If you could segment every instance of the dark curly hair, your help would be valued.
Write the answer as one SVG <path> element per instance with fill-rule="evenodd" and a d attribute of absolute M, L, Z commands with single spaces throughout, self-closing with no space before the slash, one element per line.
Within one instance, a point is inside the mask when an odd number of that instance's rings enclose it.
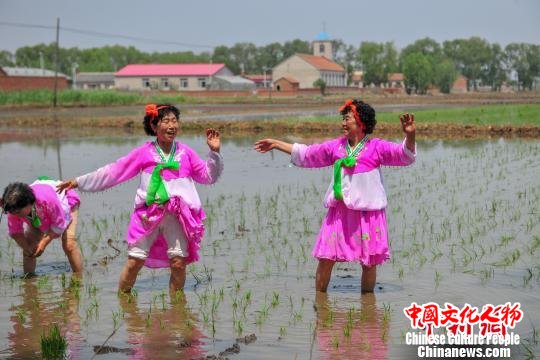
<path fill-rule="evenodd" d="M 374 129 L 376 124 L 375 111 L 370 105 L 360 100 L 354 99 L 353 103 L 356 107 L 361 119 L 361 121 L 365 126 L 365 134 L 371 134 Z M 351 110 L 350 106 L 347 106 L 339 113 L 344 116 Z"/>
<path fill-rule="evenodd" d="M 27 184 L 16 182 L 8 185 L 5 189 L 2 198 L 2 206 L 5 212 L 13 212 L 23 208 L 29 205 L 33 205 L 36 201 L 35 196 L 31 188 Z"/>
<path fill-rule="evenodd" d="M 158 110 L 158 116 L 154 117 L 147 115 L 146 114 L 143 120 L 144 129 L 146 134 L 149 135 L 155 136 L 156 134 L 151 125 L 157 126 L 160 120 L 167 114 L 172 113 L 179 119 L 180 115 L 180 110 L 176 107 L 172 105 L 168 104 L 158 104 L 157 108 L 164 107 Z"/>

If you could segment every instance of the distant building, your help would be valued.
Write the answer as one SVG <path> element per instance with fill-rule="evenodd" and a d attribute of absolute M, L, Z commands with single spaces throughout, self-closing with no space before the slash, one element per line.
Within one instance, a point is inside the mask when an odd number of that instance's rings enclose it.
<path fill-rule="evenodd" d="M 454 82 L 450 91 L 452 93 L 467 93 L 467 85 L 468 79 L 462 75 L 459 75 L 457 79 Z"/>
<path fill-rule="evenodd" d="M 78 72 L 74 74 L 72 84 L 73 88 L 78 89 L 110 89 L 114 88 L 115 83 L 114 78 L 114 73 L 110 72 Z"/>
<path fill-rule="evenodd" d="M 321 78 L 325 82 L 327 87 L 343 87 L 347 86 L 347 74 L 345 69 L 340 65 L 332 60 L 333 56 L 332 42 L 329 36 L 326 32 L 321 32 L 312 43 L 313 55 L 297 53 L 284 60 L 273 68 L 272 75 L 274 82 L 274 88 L 277 90 L 276 82 L 283 78 L 298 83 L 298 89 L 314 88 L 314 82 Z"/>
<path fill-rule="evenodd" d="M 125 90 L 134 90 L 155 89 L 164 90 L 197 91 L 204 90 L 210 87 L 215 76 L 233 76 L 233 73 L 223 64 L 211 64 L 198 63 L 194 64 L 132 64 L 126 66 L 114 74 L 115 78 L 115 88 Z"/>
<path fill-rule="evenodd" d="M 328 87 L 342 87 L 347 85 L 347 75 L 345 69 L 340 65 L 323 56 L 318 56 L 298 53 L 285 60 L 273 68 L 273 79 L 278 79 L 283 78 L 292 79 L 298 82 L 300 89 L 307 88 L 314 88 L 313 84 L 316 80 L 321 79 L 325 82 Z"/>
<path fill-rule="evenodd" d="M 253 91 L 256 87 L 255 82 L 249 79 L 239 76 L 227 76 L 218 75 L 214 76 L 210 85 L 208 88 L 211 90 L 237 90 L 241 91 L 244 90 L 248 90 Z"/>
<path fill-rule="evenodd" d="M 364 86 L 363 79 L 363 75 L 364 75 L 362 71 L 354 71 L 352 74 L 351 78 L 351 82 L 350 86 L 354 87 L 363 88 Z"/>
<path fill-rule="evenodd" d="M 244 75 L 244 77 L 254 82 L 256 86 L 256 88 L 268 88 L 272 86 L 272 75 L 270 74 L 251 74 L 247 75 Z"/>
<path fill-rule="evenodd" d="M 313 55 L 318 56 L 323 56 L 330 60 L 333 60 L 333 46 L 329 34 L 323 31 L 317 35 L 316 39 L 312 43 Z"/>
<path fill-rule="evenodd" d="M 389 73 L 387 76 L 387 87 L 390 88 L 404 89 L 405 87 L 404 81 L 404 77 L 403 73 Z"/>
<path fill-rule="evenodd" d="M 49 89 L 53 91 L 55 82 L 55 72 L 51 70 L 35 68 L 17 67 L 0 67 L 0 90 L 5 91 L 17 91 L 43 89 Z M 69 76 L 58 72 L 57 77 L 57 89 L 64 89 L 68 88 Z"/>
<path fill-rule="evenodd" d="M 281 77 L 274 82 L 274 86 L 277 91 L 289 92 L 293 92 L 298 90 L 299 88 L 299 82 L 294 79 L 286 77 Z"/>

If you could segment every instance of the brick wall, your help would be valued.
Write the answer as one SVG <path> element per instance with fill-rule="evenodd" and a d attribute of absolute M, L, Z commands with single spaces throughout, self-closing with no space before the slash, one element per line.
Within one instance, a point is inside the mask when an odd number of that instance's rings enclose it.
<path fill-rule="evenodd" d="M 24 90 L 47 89 L 54 90 L 54 77 L 35 77 L 13 76 L 0 76 L 0 91 L 19 91 Z M 60 90 L 68 88 L 68 83 L 66 78 L 62 77 L 58 77 L 58 89 Z"/>

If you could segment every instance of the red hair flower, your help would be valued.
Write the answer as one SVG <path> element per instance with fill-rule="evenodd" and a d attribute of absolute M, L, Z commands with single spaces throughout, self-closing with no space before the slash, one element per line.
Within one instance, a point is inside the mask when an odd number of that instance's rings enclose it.
<path fill-rule="evenodd" d="M 161 109 L 167 108 L 169 106 L 159 106 L 159 107 L 155 104 L 149 104 L 145 106 L 145 111 L 146 115 L 150 116 L 151 119 L 153 119 L 159 115 L 158 111 Z"/>
<path fill-rule="evenodd" d="M 149 104 L 145 106 L 145 111 L 146 115 L 152 118 L 152 119 L 158 116 L 158 109 L 156 105 L 154 104 Z"/>

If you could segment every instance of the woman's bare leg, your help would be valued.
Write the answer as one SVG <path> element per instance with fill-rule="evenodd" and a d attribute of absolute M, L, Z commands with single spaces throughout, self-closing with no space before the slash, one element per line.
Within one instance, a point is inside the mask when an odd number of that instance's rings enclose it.
<path fill-rule="evenodd" d="M 361 292 L 366 293 L 373 292 L 376 282 L 376 265 L 370 266 L 368 266 L 362 265 L 361 291 Z"/>
<path fill-rule="evenodd" d="M 133 286 L 136 280 L 138 274 L 144 264 L 145 260 L 132 257 L 128 257 L 128 259 L 125 264 L 121 273 L 119 283 L 119 292 L 130 293 Z"/>
<path fill-rule="evenodd" d="M 71 212 L 72 220 L 68 227 L 62 236 L 62 246 L 65 253 L 68 259 L 73 272 L 76 273 L 82 273 L 83 269 L 83 265 L 82 256 L 76 237 L 76 230 L 78 214 L 78 208 L 74 208 Z"/>
<path fill-rule="evenodd" d="M 174 296 L 178 290 L 183 290 L 184 288 L 186 277 L 186 265 L 185 258 L 177 256 L 170 259 L 170 265 L 171 273 L 170 277 L 169 288 L 171 296 Z"/>
<path fill-rule="evenodd" d="M 327 259 L 319 259 L 319 263 L 317 268 L 316 275 L 315 283 L 316 287 L 316 291 L 326 292 L 331 276 L 331 274 L 335 261 Z"/>

